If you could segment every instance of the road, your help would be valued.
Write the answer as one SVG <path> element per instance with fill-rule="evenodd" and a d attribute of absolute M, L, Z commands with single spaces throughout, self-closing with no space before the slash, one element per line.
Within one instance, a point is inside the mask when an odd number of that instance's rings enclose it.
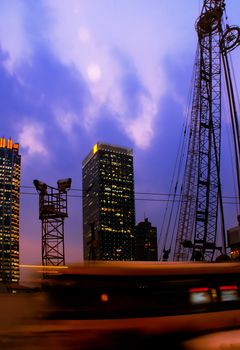
<path fill-rule="evenodd" d="M 0 350 L 44 350 L 48 349 L 55 350 L 99 350 L 122 349 L 126 350 L 139 349 L 154 349 L 156 344 L 168 344 L 168 348 L 175 349 L 198 350 L 202 349 L 206 350 L 215 349 L 214 347 L 206 347 L 206 338 L 196 338 L 205 333 L 210 337 L 209 332 L 222 331 L 230 327 L 239 327 L 240 323 L 240 312 L 236 310 L 225 312 L 209 313 L 194 315 L 188 315 L 164 317 L 157 317 L 93 320 L 50 320 L 27 318 L 23 319 L 18 318 L 19 324 L 15 323 L 11 328 L 10 324 L 0 331 Z M 202 343 L 204 347 L 198 347 Z M 239 339 L 239 349 L 240 347 L 240 336 Z"/>

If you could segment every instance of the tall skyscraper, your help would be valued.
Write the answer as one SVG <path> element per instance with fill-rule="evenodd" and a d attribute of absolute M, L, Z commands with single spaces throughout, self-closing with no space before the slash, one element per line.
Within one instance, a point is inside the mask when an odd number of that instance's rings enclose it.
<path fill-rule="evenodd" d="M 0 139 L 0 282 L 19 282 L 19 218 L 20 196 L 20 183 L 21 161 L 21 157 L 19 153 L 19 144 L 14 142 L 10 139 L 6 140 L 4 137 Z"/>
<path fill-rule="evenodd" d="M 157 261 L 158 259 L 157 238 L 157 228 L 152 226 L 150 222 L 148 220 L 146 217 L 144 221 L 139 223 L 136 227 L 136 260 L 141 261 Z"/>
<path fill-rule="evenodd" d="M 84 260 L 135 260 L 135 215 L 133 153 L 131 149 L 115 146 L 109 144 L 97 143 L 88 155 L 83 161 L 82 166 L 83 209 L 83 232 L 84 254 Z"/>

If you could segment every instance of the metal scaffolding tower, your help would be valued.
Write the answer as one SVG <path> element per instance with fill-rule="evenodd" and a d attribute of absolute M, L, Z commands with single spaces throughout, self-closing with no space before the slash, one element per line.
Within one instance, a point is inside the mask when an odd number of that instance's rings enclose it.
<path fill-rule="evenodd" d="M 228 99 L 234 132 L 236 164 L 237 176 L 239 171 L 239 164 L 238 160 L 240 152 L 238 126 L 230 71 L 228 63 L 227 53 L 239 45 L 239 27 L 224 27 L 223 20 L 223 13 L 225 9 L 225 4 L 223 0 L 204 0 L 202 11 L 196 23 L 196 29 L 198 36 L 198 50 L 195 63 L 195 78 L 193 90 L 190 127 L 187 157 L 181 194 L 180 212 L 173 259 L 178 261 L 197 260 L 213 261 L 216 250 L 222 251 L 226 255 L 225 229 L 222 200 L 220 173 L 221 133 L 222 103 L 222 66 L 224 69 L 224 75 L 228 93 Z M 217 247 L 217 229 L 219 213 L 221 219 L 222 247 Z"/>
<path fill-rule="evenodd" d="M 72 180 L 69 177 L 68 179 L 58 180 L 58 188 L 55 188 L 44 183 L 38 180 L 34 180 L 33 182 L 39 194 L 39 218 L 42 222 L 42 266 L 56 266 L 65 265 L 64 238 L 64 219 L 68 217 L 67 206 L 67 190 L 70 190 Z"/>

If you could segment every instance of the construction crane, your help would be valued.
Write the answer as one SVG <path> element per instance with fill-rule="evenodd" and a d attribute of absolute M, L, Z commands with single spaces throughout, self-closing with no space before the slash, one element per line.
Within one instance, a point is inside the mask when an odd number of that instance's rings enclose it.
<path fill-rule="evenodd" d="M 213 261 L 218 251 L 225 255 L 226 251 L 225 224 L 223 208 L 220 171 L 221 139 L 222 109 L 222 92 L 223 76 L 226 86 L 233 138 L 238 192 L 238 198 L 240 198 L 239 168 L 240 148 L 239 128 L 233 87 L 228 56 L 230 52 L 240 44 L 240 27 L 224 25 L 225 0 L 204 0 L 200 16 L 196 22 L 196 29 L 198 37 L 198 45 L 194 68 L 194 79 L 191 105 L 190 128 L 186 161 L 180 197 L 179 219 L 176 234 L 173 260 L 178 261 L 196 260 L 201 261 Z M 221 245 L 217 246 L 219 220 L 221 228 Z"/>

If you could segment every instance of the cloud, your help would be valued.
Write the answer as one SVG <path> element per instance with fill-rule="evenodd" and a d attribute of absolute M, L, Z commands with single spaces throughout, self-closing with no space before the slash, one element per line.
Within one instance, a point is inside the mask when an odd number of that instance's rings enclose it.
<path fill-rule="evenodd" d="M 101 79 L 102 73 L 100 68 L 97 64 L 93 63 L 92 63 L 88 65 L 87 69 L 87 73 L 88 77 L 91 82 L 97 82 Z"/>
<path fill-rule="evenodd" d="M 130 119 L 123 123 L 123 127 L 125 128 L 125 132 L 133 139 L 136 145 L 140 148 L 145 149 L 149 147 L 152 138 L 154 134 L 153 124 L 153 120 L 156 114 L 157 110 L 156 104 L 149 98 L 143 95 L 142 95 L 140 99 L 142 108 L 137 119 Z"/>
<path fill-rule="evenodd" d="M 20 145 L 26 152 L 25 159 L 27 155 L 28 156 L 32 156 L 37 154 L 40 155 L 44 156 L 48 156 L 48 152 L 44 145 L 43 137 L 44 133 L 44 129 L 42 125 L 38 123 L 34 123 L 30 124 L 27 122 L 24 123 L 22 127 L 18 137 Z"/>
<path fill-rule="evenodd" d="M 100 21 L 99 18 L 103 18 L 107 7 L 102 6 L 95 8 L 88 2 L 71 0 L 70 3 L 44 0 L 54 21 L 48 35 L 49 40 L 55 53 L 65 65 L 74 66 L 81 76 L 86 80 L 91 96 L 90 104 L 85 106 L 85 111 L 82 125 L 90 131 L 99 118 L 103 107 L 107 107 L 112 114 L 113 122 L 118 123 L 131 140 L 140 148 L 147 148 L 154 136 L 154 126 L 156 122 L 158 102 L 167 89 L 167 80 L 160 65 L 160 59 L 165 51 L 160 48 L 159 38 L 152 37 L 152 25 L 149 17 L 144 16 L 141 23 L 138 18 L 132 18 L 132 25 L 125 25 L 117 20 L 114 24 L 112 19 L 116 14 L 112 3 L 108 9 L 108 15 L 109 21 Z M 129 107 L 130 96 L 125 94 L 122 84 L 122 78 L 125 74 L 126 68 L 123 63 L 117 60 L 114 51 L 116 47 L 132 62 L 141 85 L 143 85 L 146 92 L 145 97 L 140 93 L 137 99 L 138 106 L 135 102 L 136 111 Z M 126 10 L 128 14 L 126 2 L 120 9 L 120 11 Z M 125 15 L 126 21 L 130 21 L 129 15 Z M 96 11 L 99 11 L 99 15 L 96 19 Z"/>
<path fill-rule="evenodd" d="M 27 60 L 31 54 L 31 46 L 28 40 L 25 30 L 24 25 L 25 13 L 26 9 L 24 3 L 18 0 L 10 0 L 12 1 L 2 0 L 0 6 L 0 45 L 2 48 L 2 50 L 8 54 L 3 63 L 6 70 L 11 74 L 16 73 L 17 66 L 23 61 Z"/>
<path fill-rule="evenodd" d="M 78 119 L 76 114 L 68 110 L 68 111 L 63 110 L 65 109 L 59 108 L 54 111 L 55 118 L 57 122 L 57 123 L 64 133 L 65 133 L 71 136 L 73 131 L 74 125 L 78 123 Z"/>
<path fill-rule="evenodd" d="M 81 116 L 77 118 L 78 111 L 67 102 L 53 101 L 54 116 L 61 127 L 64 125 L 66 133 L 70 133 L 75 125 L 79 125 L 90 133 L 93 127 L 97 125 L 99 119 L 104 117 L 101 113 L 104 109 L 109 111 L 112 116 L 112 121 L 120 126 L 123 131 L 137 147 L 144 149 L 149 147 L 154 136 L 158 119 L 161 115 L 158 110 L 160 103 L 166 92 L 170 93 L 170 86 L 168 78 L 164 70 L 163 58 L 170 53 L 178 60 L 179 53 L 184 51 L 188 43 L 184 36 L 186 32 L 184 17 L 188 15 L 188 10 L 182 14 L 182 29 L 178 30 L 178 24 L 174 20 L 169 27 L 169 17 L 178 15 L 178 5 L 174 4 L 169 7 L 155 0 L 151 0 L 151 6 L 146 7 L 145 1 L 119 2 L 102 0 L 101 3 L 82 0 L 70 0 L 66 1 L 50 0 L 42 0 L 38 6 L 35 2 L 23 2 L 19 0 L 11 0 L 11 7 L 8 1 L 4 0 L 0 6 L 0 43 L 5 54 L 3 61 L 6 69 L 12 74 L 24 61 L 36 58 L 37 50 L 37 44 L 41 42 L 55 57 L 56 61 L 71 71 L 77 72 L 89 95 L 87 99 L 84 99 Z M 137 82 L 136 89 L 126 90 L 124 80 L 127 75 L 135 76 Z M 116 57 L 116 51 L 121 52 L 127 59 L 122 61 Z M 37 15 L 40 11 L 44 24 L 44 31 L 40 24 Z M 31 33 L 26 23 L 30 21 Z M 12 35 L 7 35 L 9 30 Z M 42 97 L 45 92 L 41 91 Z"/>
<path fill-rule="evenodd" d="M 81 42 L 86 43 L 90 41 L 90 34 L 87 28 L 83 26 L 80 26 L 78 33 L 79 38 Z"/>

